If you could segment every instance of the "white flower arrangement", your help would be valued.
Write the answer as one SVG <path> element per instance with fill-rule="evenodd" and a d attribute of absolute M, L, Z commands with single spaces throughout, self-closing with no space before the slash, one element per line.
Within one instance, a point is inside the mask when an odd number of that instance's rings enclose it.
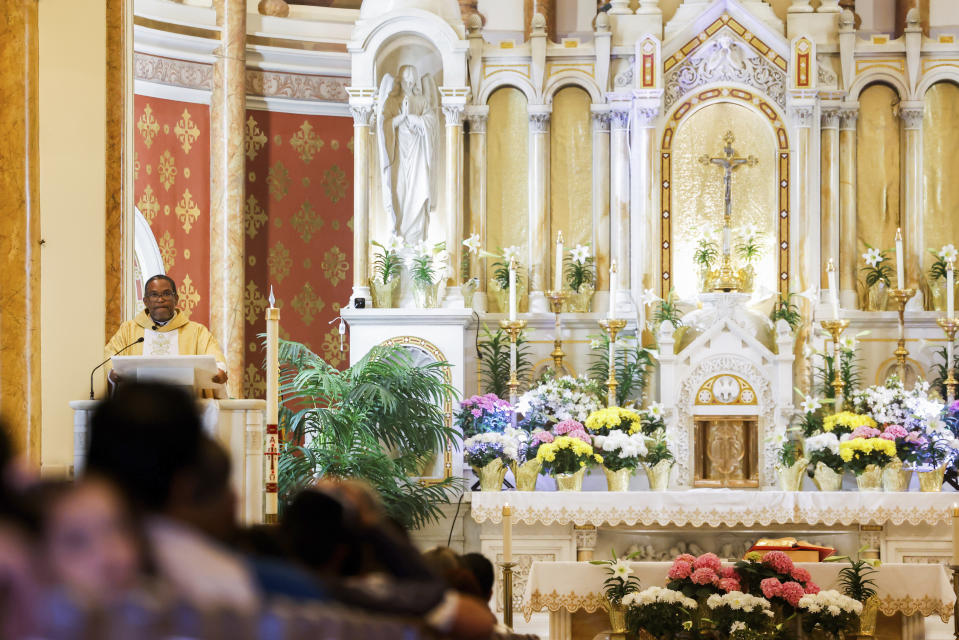
<path fill-rule="evenodd" d="M 936 430 L 944 404 L 929 397 L 930 384 L 924 380 L 917 381 L 913 389 L 905 390 L 902 383 L 894 380 L 884 385 L 876 385 L 853 393 L 853 401 L 858 413 L 867 413 L 879 424 L 898 424 L 910 429 L 920 429 L 928 434 Z"/>
<path fill-rule="evenodd" d="M 681 592 L 661 587 L 653 586 L 641 592 L 629 594 L 623 598 L 622 603 L 627 606 L 643 606 L 662 603 L 665 604 L 676 604 L 693 611 L 698 606 L 696 600 L 686 597 Z"/>
<path fill-rule="evenodd" d="M 519 398 L 516 411 L 524 416 L 524 427 L 527 423 L 533 426 L 545 426 L 539 422 L 561 422 L 567 420 L 574 420 L 584 423 L 589 414 L 599 409 L 600 405 L 595 383 L 583 377 L 565 376 L 549 380 L 526 392 Z"/>
<path fill-rule="evenodd" d="M 594 436 L 593 441 L 594 449 L 598 449 L 606 452 L 616 452 L 622 458 L 639 458 L 644 457 L 647 453 L 647 448 L 645 442 L 645 436 L 640 432 L 630 435 L 618 429 L 610 431 L 607 436 Z"/>
<path fill-rule="evenodd" d="M 471 437 L 463 442 L 464 457 L 469 465 L 476 466 L 484 466 L 494 458 L 500 458 L 506 464 L 517 462 L 519 458 L 521 442 L 512 434 L 493 432 L 484 432 Z"/>
<path fill-rule="evenodd" d="M 805 450 L 807 455 L 817 451 L 826 450 L 837 455 L 839 454 L 839 439 L 835 433 L 822 433 L 805 439 Z"/>
<path fill-rule="evenodd" d="M 802 596 L 798 605 L 800 609 L 804 609 L 812 613 L 818 613 L 822 611 L 826 611 L 833 615 L 838 615 L 843 612 L 860 615 L 863 607 L 862 603 L 839 592 L 834 590 L 823 590 L 816 594 L 809 594 Z"/>
<path fill-rule="evenodd" d="M 773 614 L 769 601 L 763 598 L 736 591 L 720 595 L 716 594 L 710 595 L 706 602 L 707 607 L 714 610 L 723 607 L 728 607 L 735 611 L 742 611 L 750 613 L 755 611 L 772 618 Z"/>

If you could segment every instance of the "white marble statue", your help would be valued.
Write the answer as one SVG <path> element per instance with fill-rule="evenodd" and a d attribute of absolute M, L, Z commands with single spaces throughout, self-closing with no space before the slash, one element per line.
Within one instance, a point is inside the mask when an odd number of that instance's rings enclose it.
<path fill-rule="evenodd" d="M 431 75 L 424 73 L 421 79 L 412 65 L 403 65 L 398 70 L 399 82 L 389 73 L 385 73 L 380 83 L 377 101 L 377 132 L 383 202 L 393 226 L 393 233 L 415 246 L 426 239 L 430 213 L 437 203 L 438 144 L 440 139 L 440 97 L 436 84 Z"/>

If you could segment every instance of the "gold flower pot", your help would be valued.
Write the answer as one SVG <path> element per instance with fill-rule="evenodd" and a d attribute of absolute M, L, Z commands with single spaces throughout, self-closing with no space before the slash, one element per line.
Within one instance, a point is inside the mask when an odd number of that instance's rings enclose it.
<path fill-rule="evenodd" d="M 564 312 L 575 313 L 589 313 L 592 299 L 595 292 L 594 286 L 590 284 L 583 284 L 578 292 L 570 292 L 564 307 Z"/>
<path fill-rule="evenodd" d="M 932 298 L 932 309 L 940 312 L 945 311 L 946 299 L 946 281 L 944 277 L 937 280 L 928 279 L 927 282 Z"/>
<path fill-rule="evenodd" d="M 668 490 L 670 472 L 673 465 L 673 461 L 667 460 L 663 460 L 651 467 L 644 464 L 648 477 L 650 490 L 655 491 L 664 491 Z"/>
<path fill-rule="evenodd" d="M 585 466 L 575 473 L 558 473 L 554 476 L 556 480 L 558 491 L 581 491 L 583 479 L 586 471 Z"/>
<path fill-rule="evenodd" d="M 385 284 L 374 279 L 370 279 L 369 284 L 373 301 L 374 308 L 393 308 L 393 303 L 395 292 L 399 282 L 399 278 L 395 278 Z"/>
<path fill-rule="evenodd" d="M 413 282 L 413 295 L 415 304 L 417 308 L 438 308 L 438 295 L 439 283 L 427 285 L 417 282 Z"/>
<path fill-rule="evenodd" d="M 534 458 L 519 465 L 513 464 L 512 468 L 516 483 L 516 489 L 519 491 L 534 491 L 539 473 L 542 467 L 542 461 Z"/>
<path fill-rule="evenodd" d="M 494 278 L 490 278 L 488 284 L 487 295 L 495 301 L 497 307 L 495 311 L 502 313 L 508 313 L 508 304 L 509 292 L 508 288 L 501 288 L 499 282 Z M 522 287 L 517 287 L 517 312 L 525 312 L 527 308 L 527 295 Z M 495 310 L 489 309 L 490 313 Z"/>
<path fill-rule="evenodd" d="M 883 282 L 878 282 L 867 290 L 866 311 L 884 311 L 886 308 L 889 289 Z"/>
<path fill-rule="evenodd" d="M 486 465 L 482 467 L 472 467 L 479 478 L 482 491 L 500 491 L 502 487 L 508 467 L 504 465 L 501 459 L 497 458 Z"/>
<path fill-rule="evenodd" d="M 936 469 L 925 471 L 916 471 L 919 479 L 920 491 L 925 492 L 937 492 L 941 491 L 944 479 L 945 465 Z"/>
<path fill-rule="evenodd" d="M 629 481 L 634 469 L 625 468 L 613 471 L 603 466 L 603 470 L 607 479 L 608 491 L 615 492 L 624 492 L 629 490 Z"/>
<path fill-rule="evenodd" d="M 902 462 L 897 458 L 884 467 L 882 473 L 882 486 L 884 491 L 891 492 L 901 492 L 907 490 L 911 477 L 912 470 L 903 468 Z"/>
<path fill-rule="evenodd" d="M 780 487 L 782 491 L 800 491 L 802 484 L 804 475 L 809 463 L 808 459 L 801 457 L 790 467 L 776 466 Z"/>
<path fill-rule="evenodd" d="M 614 603 L 606 599 L 606 608 L 608 613 L 611 629 L 611 633 L 616 634 L 624 634 L 627 632 L 626 619 L 627 607 L 620 603 Z"/>
<path fill-rule="evenodd" d="M 874 636 L 876 628 L 879 608 L 879 598 L 875 595 L 864 601 L 862 611 L 859 617 L 858 626 L 858 630 L 853 624 L 853 629 L 859 632 L 852 635 L 860 638 Z"/>
<path fill-rule="evenodd" d="M 817 487 L 821 491 L 841 491 L 842 483 L 843 474 L 835 471 L 822 462 L 818 462 L 814 472 L 813 480 Z"/>
<path fill-rule="evenodd" d="M 740 282 L 743 293 L 752 293 L 754 285 L 755 275 L 755 269 L 752 265 L 748 265 L 739 271 Z"/>
<path fill-rule="evenodd" d="M 882 488 L 882 468 L 877 465 L 869 464 L 862 473 L 856 475 L 857 484 L 860 492 L 869 492 L 880 491 Z"/>

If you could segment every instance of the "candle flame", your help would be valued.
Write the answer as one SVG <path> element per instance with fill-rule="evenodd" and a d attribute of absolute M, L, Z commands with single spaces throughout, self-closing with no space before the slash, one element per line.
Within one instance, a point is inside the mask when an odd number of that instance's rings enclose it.
<path fill-rule="evenodd" d="M 616 272 L 617 270 L 617 265 L 616 260 L 612 260 L 610 268 L 610 272 Z"/>
<path fill-rule="evenodd" d="M 895 238 L 897 241 L 902 240 L 901 228 L 897 228 L 896 234 Z"/>
<path fill-rule="evenodd" d="M 560 230 L 557 235 L 557 243 L 563 243 L 564 240 L 562 231 Z"/>
<path fill-rule="evenodd" d="M 271 284 L 270 288 L 270 292 L 268 298 L 269 303 L 270 305 L 270 309 L 275 308 L 275 298 L 273 290 L 273 286 Z"/>
<path fill-rule="evenodd" d="M 502 509 L 502 514 L 503 516 L 508 517 L 512 515 L 512 507 L 508 504 L 510 503 L 505 503 Z"/>
<path fill-rule="evenodd" d="M 952 506 L 952 511 L 954 519 L 955 518 L 959 518 L 959 504 L 958 504 L 954 502 Z"/>
<path fill-rule="evenodd" d="M 828 261 L 827 268 L 827 272 L 831 272 L 835 270 L 834 263 L 832 258 L 831 257 Z"/>

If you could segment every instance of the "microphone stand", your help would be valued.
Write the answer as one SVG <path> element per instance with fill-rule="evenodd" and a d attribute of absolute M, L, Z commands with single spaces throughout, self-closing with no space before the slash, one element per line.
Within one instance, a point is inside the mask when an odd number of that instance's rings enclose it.
<path fill-rule="evenodd" d="M 95 399 L 93 378 L 96 371 L 112 359 L 112 357 L 121 353 L 127 349 L 137 344 L 144 342 L 144 337 L 141 336 L 140 338 L 122 348 L 116 352 L 99 364 L 91 371 L 90 378 L 90 390 L 89 399 L 94 400 Z"/>

